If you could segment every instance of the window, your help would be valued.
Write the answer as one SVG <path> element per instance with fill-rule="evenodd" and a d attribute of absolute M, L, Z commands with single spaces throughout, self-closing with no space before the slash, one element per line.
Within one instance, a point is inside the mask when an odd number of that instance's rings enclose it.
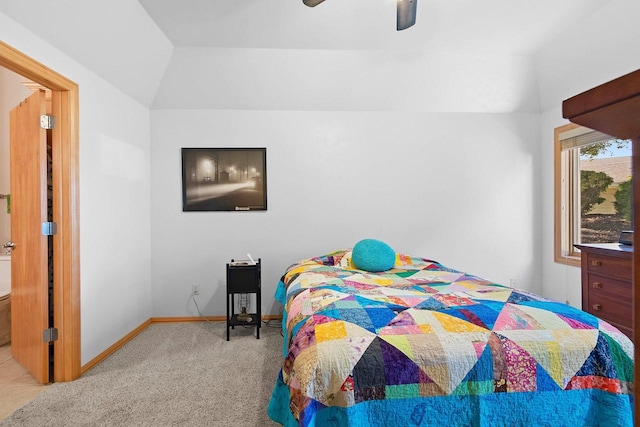
<path fill-rule="evenodd" d="M 582 243 L 608 243 L 617 242 L 621 230 L 632 230 L 631 146 L 631 141 L 617 139 L 596 131 L 573 124 L 569 124 L 555 129 L 554 165 L 555 173 L 555 262 L 580 266 L 580 253 L 573 245 Z"/>

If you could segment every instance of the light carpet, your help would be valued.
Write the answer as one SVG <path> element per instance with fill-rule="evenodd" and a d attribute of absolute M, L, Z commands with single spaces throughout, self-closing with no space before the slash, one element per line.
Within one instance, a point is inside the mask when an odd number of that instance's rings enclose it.
<path fill-rule="evenodd" d="M 29 403 L 0 422 L 0 426 L 254 426 L 278 426 L 267 415 L 266 408 L 282 362 L 282 339 L 279 326 L 261 328 L 260 339 L 255 339 L 255 327 L 237 327 L 231 331 L 231 340 L 227 342 L 225 322 L 190 322 L 186 323 L 154 323 L 108 358 L 73 382 L 53 384 Z"/>

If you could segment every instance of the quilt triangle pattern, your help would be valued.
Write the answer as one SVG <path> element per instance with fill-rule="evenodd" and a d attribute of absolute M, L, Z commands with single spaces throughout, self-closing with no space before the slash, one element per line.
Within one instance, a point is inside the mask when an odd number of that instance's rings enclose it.
<path fill-rule="evenodd" d="M 591 315 L 567 305 L 551 301 L 531 293 L 496 284 L 443 266 L 431 260 L 399 255 L 393 269 L 377 275 L 352 268 L 348 250 L 303 262 L 290 268 L 281 282 L 286 288 L 285 360 L 282 372 L 283 381 L 290 390 L 291 406 L 300 417 L 310 417 L 312 412 L 328 406 L 347 408 L 366 402 L 427 397 L 460 396 L 487 396 L 502 393 L 560 393 L 564 390 L 597 390 L 609 393 L 628 394 L 633 386 L 633 345 L 616 329 Z"/>

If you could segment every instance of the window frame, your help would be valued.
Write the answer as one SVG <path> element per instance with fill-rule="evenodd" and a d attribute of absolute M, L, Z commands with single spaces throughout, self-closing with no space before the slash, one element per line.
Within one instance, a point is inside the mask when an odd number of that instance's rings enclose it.
<path fill-rule="evenodd" d="M 581 195 L 581 177 L 580 154 L 581 148 L 597 142 L 618 139 L 573 122 L 554 129 L 554 262 L 581 267 L 581 251 L 574 246 L 581 241 L 582 216 L 580 215 Z M 570 151 L 569 155 L 563 156 L 563 145 L 566 145 L 565 150 Z"/>
<path fill-rule="evenodd" d="M 570 243 L 574 241 L 575 231 L 575 225 L 571 217 L 575 204 L 571 200 L 575 200 L 575 196 L 570 196 L 569 207 L 563 211 L 563 191 L 565 187 L 563 184 L 564 176 L 562 172 L 564 162 L 566 167 L 570 167 L 571 159 L 568 158 L 563 162 L 562 156 L 562 146 L 560 138 L 561 134 L 582 126 L 571 123 L 554 129 L 554 262 L 580 267 L 581 263 L 581 252 Z M 564 250 L 565 246 L 564 242 L 569 242 L 566 252 Z M 569 191 L 574 186 L 568 185 Z M 567 229 L 566 233 L 562 232 L 565 227 Z"/>

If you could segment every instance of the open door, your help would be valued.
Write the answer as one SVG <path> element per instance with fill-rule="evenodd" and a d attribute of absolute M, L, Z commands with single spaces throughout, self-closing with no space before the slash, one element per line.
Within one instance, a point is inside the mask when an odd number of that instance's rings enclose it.
<path fill-rule="evenodd" d="M 11 337 L 12 356 L 27 369 L 37 381 L 44 384 L 50 382 L 49 371 L 49 343 L 43 340 L 44 331 L 49 328 L 48 236 L 43 235 L 42 223 L 47 222 L 47 131 L 40 126 L 40 116 L 46 114 L 45 92 L 39 89 L 10 112 L 11 212 L 11 238 L 15 245 L 12 255 L 12 266 L 11 320 L 13 325 Z"/>
<path fill-rule="evenodd" d="M 30 57 L 6 44 L 0 40 L 0 66 L 8 69 L 52 91 L 51 113 L 57 118 L 57 126 L 51 131 L 52 147 L 53 218 L 57 225 L 57 233 L 53 240 L 53 293 L 54 323 L 58 331 L 58 340 L 53 343 L 55 366 L 52 379 L 57 382 L 72 381 L 82 374 L 81 359 L 80 273 L 79 166 L 79 88 L 77 84 Z"/>

